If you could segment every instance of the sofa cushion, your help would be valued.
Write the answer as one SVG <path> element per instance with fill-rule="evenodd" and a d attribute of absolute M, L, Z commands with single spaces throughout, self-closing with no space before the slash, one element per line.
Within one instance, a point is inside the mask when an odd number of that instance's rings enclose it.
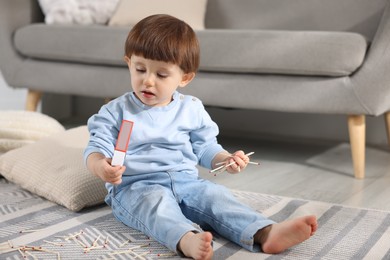
<path fill-rule="evenodd" d="M 207 71 L 257 73 L 280 74 L 306 75 L 329 76 L 346 76 L 352 74 L 356 69 L 360 67 L 364 59 L 367 47 L 367 42 L 363 36 L 355 33 L 341 32 L 299 31 L 279 31 L 257 30 L 208 30 L 209 33 L 199 32 L 200 43 L 202 52 L 201 69 Z M 211 49 L 210 46 L 218 46 Z"/>
<path fill-rule="evenodd" d="M 78 26 L 80 25 L 58 25 L 32 24 L 16 31 L 15 36 L 15 46 L 20 53 L 29 57 L 48 60 L 68 61 L 82 63 L 109 65 L 126 65 L 123 60 L 124 52 L 124 44 L 130 27 L 126 28 L 122 27 L 111 27 L 100 25 Z"/>
<path fill-rule="evenodd" d="M 322 76 L 348 76 L 358 69 L 364 59 L 367 47 L 367 42 L 363 36 L 359 34 L 346 32 L 293 31 L 251 30 L 228 30 L 209 29 L 197 31 L 201 47 L 201 59 L 200 70 L 211 72 L 232 72 L 286 74 Z M 20 29 L 15 33 L 15 45 L 19 52 L 32 58 L 73 62 L 109 65 L 126 66 L 123 60 L 125 39 L 130 28 L 125 27 L 57 25 L 34 24 Z"/>

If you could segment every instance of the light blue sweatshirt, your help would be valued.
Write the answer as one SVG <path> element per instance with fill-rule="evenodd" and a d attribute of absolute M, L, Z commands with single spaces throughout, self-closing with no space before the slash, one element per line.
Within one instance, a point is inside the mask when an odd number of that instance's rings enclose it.
<path fill-rule="evenodd" d="M 143 104 L 133 93 L 129 92 L 105 105 L 94 115 L 88 121 L 88 127 L 90 134 L 90 139 L 84 154 L 84 161 L 93 152 L 103 153 L 107 158 L 112 158 L 122 120 L 134 121 L 131 137 L 124 164 L 126 168 L 124 175 L 140 174 L 167 171 L 185 171 L 190 173 L 197 174 L 196 164 L 210 169 L 212 160 L 217 153 L 223 151 L 222 146 L 217 143 L 218 127 L 212 120 L 200 100 L 194 97 L 175 92 L 171 103 L 163 107 L 150 107 Z"/>

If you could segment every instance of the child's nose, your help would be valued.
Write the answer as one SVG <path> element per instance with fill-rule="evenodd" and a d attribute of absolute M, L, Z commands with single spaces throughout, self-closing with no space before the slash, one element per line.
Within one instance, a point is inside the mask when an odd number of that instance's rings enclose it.
<path fill-rule="evenodd" d="M 144 84 L 146 87 L 150 87 L 154 86 L 154 80 L 153 75 L 147 75 L 144 80 Z"/>

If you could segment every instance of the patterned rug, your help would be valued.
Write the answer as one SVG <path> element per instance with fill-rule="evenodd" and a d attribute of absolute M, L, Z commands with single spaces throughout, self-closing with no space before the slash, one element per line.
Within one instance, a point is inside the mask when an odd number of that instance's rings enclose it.
<path fill-rule="evenodd" d="M 88 209 L 75 213 L 26 191 L 4 179 L 0 179 L 0 259 L 142 259 L 174 259 L 179 257 L 162 246 L 139 232 L 125 226 L 114 219 L 109 208 L 104 205 Z M 390 259 L 390 212 L 356 208 L 344 207 L 340 205 L 247 192 L 234 191 L 237 198 L 275 221 L 279 221 L 298 216 L 309 214 L 317 215 L 319 222 L 319 229 L 313 237 L 301 244 L 290 249 L 279 255 L 270 255 L 262 253 L 251 253 L 232 243 L 227 241 L 215 234 L 214 239 L 214 259 L 371 259 Z"/>

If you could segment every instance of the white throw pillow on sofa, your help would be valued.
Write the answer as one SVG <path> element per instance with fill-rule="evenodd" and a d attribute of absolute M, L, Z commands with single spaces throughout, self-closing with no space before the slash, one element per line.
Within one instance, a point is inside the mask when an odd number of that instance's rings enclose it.
<path fill-rule="evenodd" d="M 48 24 L 81 24 L 85 25 L 94 24 L 106 24 L 111 17 L 117 6 L 119 0 L 39 0 L 39 3 L 43 12 L 45 15 L 45 22 Z"/>
<path fill-rule="evenodd" d="M 116 10 L 108 24 L 112 26 L 135 25 L 137 22 L 150 15 L 157 14 L 167 14 L 179 18 L 187 23 L 195 30 L 203 30 L 205 27 L 205 19 L 207 0 L 132 0 L 121 0 Z"/>

